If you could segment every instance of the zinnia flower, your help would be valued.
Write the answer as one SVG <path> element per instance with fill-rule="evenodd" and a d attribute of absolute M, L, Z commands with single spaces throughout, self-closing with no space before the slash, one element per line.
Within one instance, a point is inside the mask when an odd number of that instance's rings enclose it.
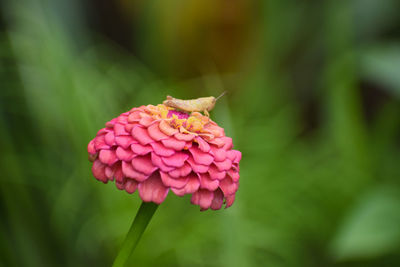
<path fill-rule="evenodd" d="M 126 112 L 106 123 L 106 127 L 98 131 L 97 135 L 88 145 L 89 159 L 93 162 L 92 171 L 95 178 L 101 182 L 115 181 L 117 188 L 132 193 L 138 189 L 141 199 L 146 202 L 162 203 L 170 190 L 179 196 L 192 194 L 191 203 L 200 206 L 201 210 L 211 209 L 216 210 L 220 209 L 225 201 L 227 208 L 233 204 L 239 183 L 239 162 L 241 158 L 241 152 L 232 149 L 233 145 L 230 137 L 225 136 L 224 130 L 208 117 L 196 112 L 189 114 L 160 104 L 156 106 L 150 105 L 138 107 Z"/>

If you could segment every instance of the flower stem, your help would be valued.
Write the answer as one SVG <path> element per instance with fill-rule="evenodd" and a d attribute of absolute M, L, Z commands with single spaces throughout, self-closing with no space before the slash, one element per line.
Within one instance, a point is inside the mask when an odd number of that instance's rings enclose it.
<path fill-rule="evenodd" d="M 142 202 L 142 203 L 131 226 L 127 235 L 117 256 L 113 263 L 113 267 L 124 267 L 129 257 L 137 245 L 141 237 L 152 217 L 158 207 L 158 205 L 152 202 Z"/>

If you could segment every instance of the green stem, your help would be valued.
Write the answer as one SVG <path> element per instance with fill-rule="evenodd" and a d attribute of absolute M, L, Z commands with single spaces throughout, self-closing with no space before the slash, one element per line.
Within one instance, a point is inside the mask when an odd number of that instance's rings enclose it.
<path fill-rule="evenodd" d="M 152 202 L 142 202 L 142 203 L 131 226 L 127 235 L 117 256 L 113 264 L 113 267 L 124 267 L 129 257 L 137 245 L 141 237 L 153 215 L 158 207 L 158 205 Z"/>

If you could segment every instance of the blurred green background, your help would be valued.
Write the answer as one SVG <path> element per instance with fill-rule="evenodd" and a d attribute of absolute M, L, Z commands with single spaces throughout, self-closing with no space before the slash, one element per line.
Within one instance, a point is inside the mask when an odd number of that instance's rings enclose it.
<path fill-rule="evenodd" d="M 234 205 L 226 210 L 201 212 L 190 203 L 190 196 L 179 198 L 171 193 L 160 207 L 129 262 L 133 266 L 400 266 L 400 2 L 396 0 L 314 0 L 300 1 L 278 0 L 255 1 L 243 0 L 123 0 L 105 1 L 20 0 L 1 2 L 0 27 L 0 266 L 110 266 L 140 204 L 138 193 L 131 195 L 116 189 L 113 183 L 105 185 L 93 179 L 85 147 L 105 122 L 137 105 L 161 103 L 167 94 L 182 98 L 194 98 L 227 92 L 210 115 L 234 138 L 235 148 L 242 151 L 240 187 Z"/>

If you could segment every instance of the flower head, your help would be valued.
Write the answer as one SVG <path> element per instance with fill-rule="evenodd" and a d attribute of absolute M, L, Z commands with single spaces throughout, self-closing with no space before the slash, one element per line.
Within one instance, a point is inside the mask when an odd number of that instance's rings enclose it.
<path fill-rule="evenodd" d="M 93 162 L 92 171 L 95 178 L 101 182 L 115 181 L 116 186 L 120 189 L 132 193 L 138 190 L 142 201 L 149 202 L 162 203 L 170 190 L 179 196 L 192 194 L 191 203 L 201 206 L 201 210 L 212 209 L 216 210 L 221 208 L 224 200 L 227 208 L 233 204 L 239 183 L 239 162 L 241 158 L 241 152 L 232 149 L 233 145 L 230 137 L 225 136 L 224 129 L 220 127 L 208 117 L 196 112 L 189 114 L 160 104 L 156 106 L 151 105 L 138 107 L 126 112 L 106 123 L 106 127 L 98 131 L 97 135 L 88 145 L 89 159 Z"/>

